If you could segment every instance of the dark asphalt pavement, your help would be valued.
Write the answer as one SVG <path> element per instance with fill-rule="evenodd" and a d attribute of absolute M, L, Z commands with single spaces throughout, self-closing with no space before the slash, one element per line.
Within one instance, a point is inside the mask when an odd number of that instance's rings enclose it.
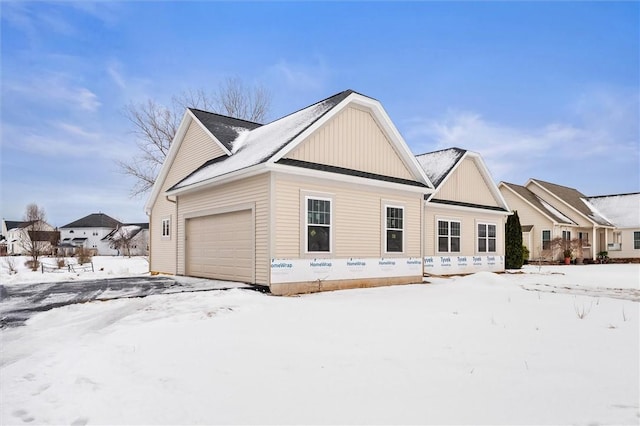
<path fill-rule="evenodd" d="M 74 281 L 39 283 L 34 283 L 6 286 L 0 284 L 0 328 L 4 327 L 22 325 L 34 313 L 72 304 L 84 303 L 96 300 L 106 300 L 137 297 L 144 297 L 156 294 L 168 294 L 186 292 L 225 290 L 233 288 L 254 288 L 246 284 L 226 282 L 202 279 L 177 279 L 165 276 L 143 276 L 137 277 L 112 278 Z"/>

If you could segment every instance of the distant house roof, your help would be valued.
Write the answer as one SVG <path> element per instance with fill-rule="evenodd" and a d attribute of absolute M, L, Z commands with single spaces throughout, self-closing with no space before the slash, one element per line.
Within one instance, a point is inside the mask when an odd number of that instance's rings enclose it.
<path fill-rule="evenodd" d="M 598 212 L 617 227 L 622 228 L 636 228 L 640 229 L 640 193 L 631 193 L 627 194 L 621 194 L 587 197 L 586 201 Z"/>
<path fill-rule="evenodd" d="M 436 189 L 437 189 L 461 159 L 467 151 L 456 147 L 417 155 L 416 158 L 421 166 Z"/>
<path fill-rule="evenodd" d="M 182 188 L 238 170 L 262 163 L 268 160 L 324 115 L 354 92 L 350 90 L 346 90 L 335 95 L 265 125 L 260 126 L 255 123 L 245 122 L 254 125 L 253 129 L 247 128 L 243 129 L 237 128 L 232 129 L 226 117 L 215 114 L 209 114 L 205 116 L 209 124 L 204 126 L 213 128 L 221 134 L 228 136 L 226 146 L 233 155 L 221 157 L 205 162 L 202 166 L 168 190 Z"/>
<path fill-rule="evenodd" d="M 6 221 L 5 219 L 5 222 L 7 230 L 8 231 L 22 227 L 25 222 L 21 221 Z"/>
<path fill-rule="evenodd" d="M 114 219 L 107 215 L 103 213 L 94 213 L 61 227 L 61 229 L 74 228 L 109 228 L 111 229 L 116 228 L 121 224 L 118 220 Z"/>
<path fill-rule="evenodd" d="M 535 179 L 530 179 L 530 182 L 534 182 L 568 204 L 580 213 L 599 225 L 608 226 L 614 225 L 604 217 L 587 202 L 587 197 L 576 189 Z"/>
<path fill-rule="evenodd" d="M 115 239 L 119 239 L 124 237 L 130 239 L 135 237 L 139 233 L 143 230 L 150 228 L 148 223 L 140 223 L 138 224 L 124 224 L 113 230 L 104 237 L 103 236 L 102 241 L 110 241 Z"/>
<path fill-rule="evenodd" d="M 561 224 L 568 224 L 575 225 L 576 223 L 558 211 L 527 188 L 523 186 L 511 183 L 503 182 L 501 183 L 508 187 L 519 195 L 537 209 L 554 221 Z"/>

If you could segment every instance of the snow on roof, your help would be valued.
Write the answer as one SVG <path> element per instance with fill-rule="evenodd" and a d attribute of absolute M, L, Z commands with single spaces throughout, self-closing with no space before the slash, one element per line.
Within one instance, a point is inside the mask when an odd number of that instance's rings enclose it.
<path fill-rule="evenodd" d="M 593 197 L 588 197 L 582 200 L 594 213 L 606 219 L 617 227 L 622 228 L 640 228 L 640 193 L 635 193 L 631 194 L 626 194 L 605 196 Z"/>
<path fill-rule="evenodd" d="M 418 162 L 425 172 L 430 180 L 436 188 L 439 186 L 450 171 L 464 154 L 466 151 L 456 148 L 452 148 L 423 154 L 416 156 Z"/>
<path fill-rule="evenodd" d="M 114 240 L 127 239 L 131 238 L 137 234 L 142 228 L 138 225 L 123 225 L 106 236 L 103 240 L 107 239 Z"/>
<path fill-rule="evenodd" d="M 177 184 L 173 189 L 181 188 L 264 162 L 330 109 L 336 105 L 335 98 L 329 98 L 325 100 L 253 130 L 242 130 L 231 144 L 232 155 L 204 166 Z"/>
<path fill-rule="evenodd" d="M 541 204 L 551 215 L 556 217 L 556 219 L 560 219 L 560 222 L 569 223 L 575 223 L 574 221 L 569 218 L 553 207 L 541 198 L 537 196 L 536 196 Z"/>

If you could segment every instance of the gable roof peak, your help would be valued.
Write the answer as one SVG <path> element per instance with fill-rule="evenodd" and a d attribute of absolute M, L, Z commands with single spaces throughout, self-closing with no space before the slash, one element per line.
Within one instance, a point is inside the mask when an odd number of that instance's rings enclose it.
<path fill-rule="evenodd" d="M 100 212 L 101 213 L 93 213 L 86 216 L 73 222 L 61 227 L 61 228 L 115 228 L 122 224 L 119 221 L 105 214 Z"/>

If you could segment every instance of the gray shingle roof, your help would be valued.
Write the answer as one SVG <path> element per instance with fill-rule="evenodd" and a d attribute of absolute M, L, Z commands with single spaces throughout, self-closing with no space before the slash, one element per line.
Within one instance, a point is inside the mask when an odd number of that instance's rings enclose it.
<path fill-rule="evenodd" d="M 232 143 L 238 136 L 240 131 L 248 130 L 252 130 L 263 125 L 257 123 L 218 114 L 193 108 L 188 108 L 204 126 L 230 151 L 232 150 Z"/>
<path fill-rule="evenodd" d="M 525 187 L 520 185 L 504 182 L 502 183 L 507 186 L 531 204 L 551 218 L 557 222 L 563 224 L 569 224 L 573 225 L 576 223 L 565 217 L 560 216 L 553 211 L 554 210 L 549 209 L 547 204 L 542 201 L 538 196 Z"/>
<path fill-rule="evenodd" d="M 114 219 L 107 215 L 103 213 L 94 213 L 61 227 L 61 229 L 70 228 L 115 228 L 121 224 L 118 220 Z"/>
<path fill-rule="evenodd" d="M 6 228 L 7 226 L 7 231 L 21 227 L 22 227 L 25 222 L 21 221 L 6 221 L 5 219 Z"/>
<path fill-rule="evenodd" d="M 451 148 L 415 155 L 418 162 L 423 169 L 434 186 L 437 189 L 457 164 L 467 151 L 465 149 L 455 148 Z"/>
<path fill-rule="evenodd" d="M 313 104 L 272 122 L 261 126 L 257 125 L 254 129 L 248 129 L 240 135 L 241 129 L 236 133 L 236 137 L 229 144 L 232 155 L 209 160 L 169 190 L 181 188 L 235 171 L 266 162 L 278 152 L 332 109 L 353 93 L 358 93 L 351 90 L 346 90 L 337 94 Z"/>
<path fill-rule="evenodd" d="M 601 216 L 598 212 L 591 209 L 584 201 L 588 198 L 576 189 L 536 179 L 530 179 L 535 182 L 577 210 L 583 215 L 600 225 L 607 226 L 612 226 L 612 224 L 605 218 Z"/>

